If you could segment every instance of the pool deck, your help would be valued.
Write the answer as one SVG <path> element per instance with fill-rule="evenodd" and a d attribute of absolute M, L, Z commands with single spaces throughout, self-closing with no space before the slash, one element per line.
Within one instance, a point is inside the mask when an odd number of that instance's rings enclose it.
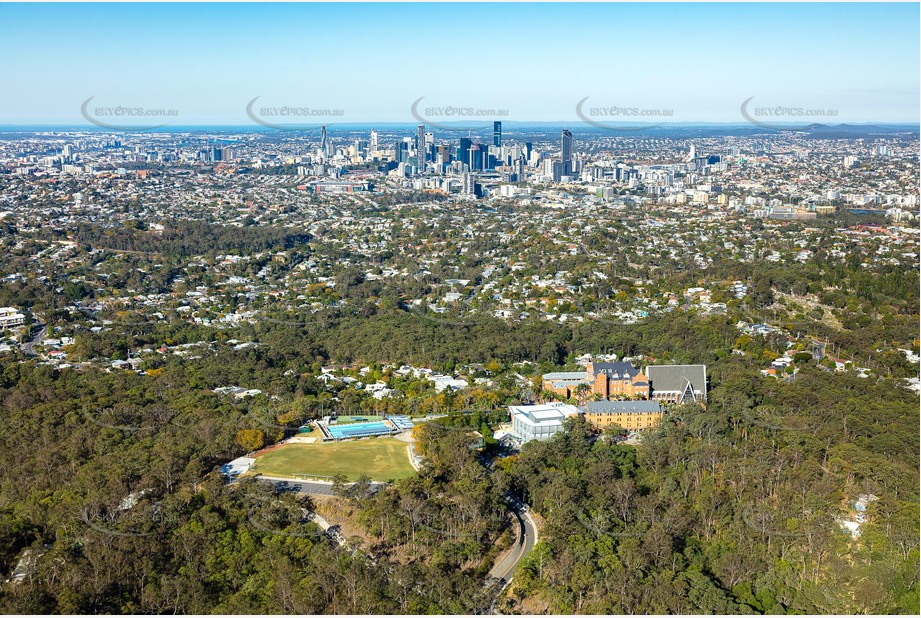
<path fill-rule="evenodd" d="M 412 427 L 404 417 L 399 417 L 397 422 L 386 417 L 381 420 L 377 420 L 358 422 L 350 422 L 341 424 L 326 424 L 318 420 L 312 423 L 321 434 L 323 438 L 315 438 L 326 442 L 359 439 L 370 437 L 396 436 L 408 431 Z M 371 428 L 375 429 L 367 433 L 362 432 L 363 427 Z M 354 436 L 352 432 L 358 432 Z"/>
<path fill-rule="evenodd" d="M 350 423 L 342 425 L 325 425 L 317 422 L 317 426 L 323 435 L 323 441 L 336 441 L 354 439 L 358 439 L 367 437 L 390 436 L 398 431 L 392 422 L 386 420 L 382 421 L 370 421 L 366 422 Z M 371 429 L 373 426 L 373 430 L 366 433 L 362 432 L 363 428 Z"/>

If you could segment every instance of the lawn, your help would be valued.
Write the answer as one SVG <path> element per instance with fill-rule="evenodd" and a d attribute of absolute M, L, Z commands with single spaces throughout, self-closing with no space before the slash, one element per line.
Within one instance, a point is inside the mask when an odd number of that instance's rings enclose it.
<path fill-rule="evenodd" d="M 301 443 L 288 444 L 259 456 L 252 469 L 254 473 L 267 475 L 292 477 L 296 475 L 328 477 L 343 473 L 352 482 L 365 473 L 374 481 L 387 481 L 409 477 L 416 473 L 408 460 L 407 443 L 385 437 L 338 442 L 305 444 Z"/>

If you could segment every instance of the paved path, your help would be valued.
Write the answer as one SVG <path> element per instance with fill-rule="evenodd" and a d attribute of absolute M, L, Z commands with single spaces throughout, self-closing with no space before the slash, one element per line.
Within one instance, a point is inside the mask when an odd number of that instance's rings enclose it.
<path fill-rule="evenodd" d="M 416 472 L 421 471 L 422 466 L 422 462 L 424 459 L 421 455 L 417 455 L 415 449 L 415 444 L 410 442 L 407 446 L 407 453 L 409 458 L 409 462 Z"/>

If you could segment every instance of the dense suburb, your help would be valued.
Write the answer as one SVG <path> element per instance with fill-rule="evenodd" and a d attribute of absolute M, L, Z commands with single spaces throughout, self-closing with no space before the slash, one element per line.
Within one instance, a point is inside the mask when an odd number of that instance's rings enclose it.
<path fill-rule="evenodd" d="M 812 337 L 829 336 L 857 357 L 907 344 L 917 353 L 918 275 L 879 266 L 870 274 L 855 264 L 716 263 L 707 276 L 750 280 L 750 305 L 732 304 L 723 316 L 676 310 L 639 323 L 506 321 L 487 316 L 420 315 L 400 305 L 401 289 L 345 274 L 335 293 L 349 302 L 322 311 L 217 330 L 177 320 L 113 323 L 108 329 L 78 334 L 69 354 L 72 359 L 124 358 L 131 349 L 207 341 L 212 345 L 198 358 L 165 355 L 132 371 L 59 370 L 10 353 L 0 378 L 3 465 L 0 469 L 0 572 L 7 578 L 30 549 L 35 562 L 17 585 L 0 585 L 0 611 L 10 613 L 474 613 L 487 611 L 493 599 L 482 587 L 484 575 L 511 534 L 501 496 L 508 492 L 527 502 L 542 521 L 540 541 L 520 566 L 503 611 L 605 613 L 918 613 L 918 398 L 901 383 L 916 371 L 894 350 L 868 379 L 801 361 L 794 380 L 765 379 L 758 370 L 781 346 L 770 336 L 739 337 L 736 321 L 764 316 L 780 294 L 824 294 L 840 316 L 839 329 L 817 320 L 809 326 Z M 447 419 L 420 432 L 420 448 L 428 460 L 422 471 L 373 495 L 361 483 L 337 500 L 363 533 L 352 549 L 331 543 L 298 515 L 311 503 L 254 481 L 225 485 L 218 466 L 248 451 L 236 440 L 241 429 L 258 431 L 260 445 L 283 437 L 265 427 L 302 422 L 328 412 L 334 394 L 342 407 L 393 413 L 448 412 Z M 664 424 L 634 447 L 594 437 L 580 420 L 569 431 L 490 462 L 470 450 L 462 427 L 488 429 L 503 420 L 503 406 L 535 397 L 514 375 L 534 381 L 545 371 L 571 366 L 578 353 L 611 349 L 670 361 L 708 364 L 711 388 L 707 409 L 691 406 L 671 410 Z M 495 388 L 442 393 L 407 383 L 406 398 L 377 401 L 351 389 L 330 389 L 316 378 L 323 363 L 367 363 L 379 374 L 383 364 L 403 362 L 450 371 L 469 363 L 487 363 Z M 298 245 L 302 237 L 190 226 L 163 240 L 164 261 L 172 265 L 200 242 L 240 249 Z M 4 287 L 0 304 L 14 300 L 63 319 L 73 301 L 91 302 L 91 289 L 65 285 L 63 298 L 27 279 Z M 860 492 L 880 496 L 857 541 L 835 522 L 845 502 Z M 279 399 L 234 400 L 212 391 L 227 384 L 244 384 Z M 691 285 L 701 273 L 681 269 L 657 275 L 660 284 Z M 78 229 L 77 238 L 101 240 L 100 232 Z M 239 350 L 226 342 L 238 340 L 259 343 Z M 126 257 L 136 267 L 154 258 Z"/>
<path fill-rule="evenodd" d="M 792 383 L 763 381 L 750 361 L 738 356 L 715 354 L 710 408 L 684 410 L 636 447 L 589 442 L 582 426 L 545 444 L 529 443 L 520 456 L 500 460 L 493 479 L 450 432 L 431 436 L 432 465 L 420 477 L 402 480 L 372 498 L 355 498 L 374 544 L 375 562 L 314 539 L 268 533 L 247 523 L 252 510 L 266 502 L 265 489 L 255 485 L 227 488 L 214 467 L 242 451 L 233 438 L 250 409 L 199 389 L 247 375 L 265 389 L 296 393 L 296 404 L 307 416 L 321 391 L 312 378 L 280 375 L 295 353 L 321 343 L 316 333 L 275 327 L 255 333 L 268 345 L 243 354 L 227 352 L 193 363 L 169 363 L 158 376 L 62 372 L 26 365 L 7 364 L 2 383 L 5 464 L 0 477 L 0 566 L 6 572 L 22 548 L 49 546 L 36 571 L 20 587 L 3 589 L 2 610 L 10 612 L 411 612 L 470 612 L 481 610 L 478 561 L 501 530 L 499 499 L 506 488 L 526 499 L 547 522 L 541 542 L 520 569 L 516 602 L 556 612 L 911 612 L 917 610 L 917 399 L 891 383 L 804 369 Z M 675 316 L 621 335 L 651 349 L 716 350 L 732 329 L 725 319 L 691 320 Z M 527 326 L 516 332 L 495 323 L 492 356 L 508 361 L 523 353 L 539 360 L 547 339 L 567 349 L 581 333 L 539 332 L 543 326 Z M 878 494 L 881 525 L 868 525 L 858 545 L 842 534 L 833 517 L 844 496 L 861 490 Z M 144 536 L 112 536 L 86 525 L 86 513 L 110 512 L 130 491 L 139 491 L 156 516 L 111 524 Z M 325 333 L 344 338 L 361 328 L 385 329 L 400 316 L 383 316 L 358 323 L 343 319 Z M 410 525 L 420 511 L 471 534 L 445 542 L 442 533 Z M 88 410 L 107 410 L 106 424 L 140 428 L 135 431 L 106 428 Z M 450 339 L 453 326 L 424 325 Z M 668 334 L 672 327 L 686 334 L 679 343 Z"/>

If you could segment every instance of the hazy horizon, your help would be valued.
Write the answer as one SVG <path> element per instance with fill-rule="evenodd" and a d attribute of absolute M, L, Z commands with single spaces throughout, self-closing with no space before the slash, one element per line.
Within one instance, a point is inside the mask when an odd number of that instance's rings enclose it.
<path fill-rule="evenodd" d="M 504 112 L 474 116 L 477 121 L 579 123 L 577 106 L 638 108 L 653 113 L 651 124 L 744 124 L 743 104 L 825 111 L 834 115 L 784 118 L 785 124 L 919 123 L 919 6 L 915 4 L 744 4 L 629 4 L 425 4 L 108 4 L 0 4 L 0 19 L 6 26 L 0 52 L 17 60 L 6 67 L 7 89 L 0 93 L 0 125 L 83 125 L 82 105 L 172 110 L 171 124 L 190 126 L 240 126 L 251 123 L 246 106 L 293 107 L 328 113 L 323 122 L 307 116 L 309 124 L 418 123 L 411 107 L 416 103 L 431 125 L 457 119 L 457 115 L 424 113 L 446 107 Z M 639 117 L 619 114 L 618 123 L 628 125 Z"/>

